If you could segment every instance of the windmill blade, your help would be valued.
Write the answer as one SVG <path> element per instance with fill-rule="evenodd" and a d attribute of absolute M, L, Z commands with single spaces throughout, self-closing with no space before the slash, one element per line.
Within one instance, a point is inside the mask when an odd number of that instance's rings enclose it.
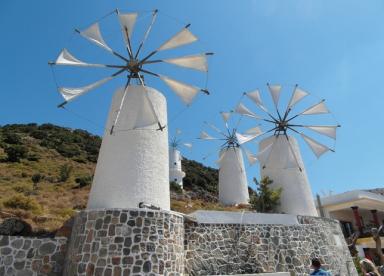
<path fill-rule="evenodd" d="M 304 115 L 309 115 L 322 114 L 329 113 L 329 111 L 326 106 L 324 102 L 326 100 L 323 100 L 318 103 L 308 108 L 301 113 L 299 114 Z"/>
<path fill-rule="evenodd" d="M 145 122 L 157 122 L 160 131 L 161 130 L 162 131 L 165 126 L 162 126 L 157 115 L 152 102 L 149 97 L 148 93 L 147 88 L 141 75 L 137 73 L 137 75 L 142 86 L 143 88 L 144 86 L 145 91 L 143 99 L 144 108 L 140 111 L 142 111 L 142 116 L 144 118 L 146 118 L 146 120 L 138 122 L 137 123 L 137 127 L 145 126 L 145 124 L 150 125 L 152 125 Z M 139 119 L 141 116 L 138 116 Z"/>
<path fill-rule="evenodd" d="M 163 60 L 164 62 L 182 67 L 183 67 L 200 71 L 205 72 L 209 71 L 208 70 L 208 65 L 206 57 L 206 54 L 198 54 L 194 55 L 191 55 L 182 57 L 166 59 Z"/>
<path fill-rule="evenodd" d="M 186 26 L 180 31 L 172 37 L 159 47 L 156 51 L 161 51 L 175 48 L 180 47 L 184 45 L 192 43 L 198 40 L 198 38 L 189 31 L 188 28 L 190 26 L 189 24 Z"/>
<path fill-rule="evenodd" d="M 276 142 L 276 137 L 272 142 L 257 154 L 256 153 L 256 157 L 259 161 L 263 168 L 264 167 L 265 167 L 269 159 L 272 152 L 274 146 Z"/>
<path fill-rule="evenodd" d="M 285 135 L 289 146 L 289 153 L 286 159 L 285 168 L 287 169 L 298 168 L 301 172 L 302 170 L 302 169 L 298 161 L 297 155 L 296 154 L 293 148 L 291 141 L 288 136 L 289 135 Z"/>
<path fill-rule="evenodd" d="M 235 110 L 235 112 L 245 116 L 251 117 L 257 119 L 261 119 L 261 118 L 251 111 L 246 107 L 245 106 L 244 104 L 240 103 L 239 103 Z"/>
<path fill-rule="evenodd" d="M 241 145 L 251 141 L 255 139 L 262 134 L 241 134 L 236 132 L 236 137 L 239 144 Z"/>
<path fill-rule="evenodd" d="M 227 151 L 224 150 L 220 151 L 219 155 L 219 159 L 214 162 L 220 166 L 221 163 L 225 156 L 226 152 Z"/>
<path fill-rule="evenodd" d="M 333 150 L 324 145 L 309 137 L 301 133 L 300 134 L 301 136 L 307 144 L 311 149 L 312 151 L 316 156 L 318 158 L 323 154 L 328 151 L 333 151 Z"/>
<path fill-rule="evenodd" d="M 232 113 L 233 112 L 220 112 L 220 114 L 224 122 L 227 123 Z"/>
<path fill-rule="evenodd" d="M 281 85 L 273 85 L 267 84 L 268 88 L 269 91 L 272 97 L 275 107 L 277 108 L 280 96 L 281 90 Z"/>
<path fill-rule="evenodd" d="M 309 93 L 300 88 L 296 85 L 291 97 L 291 98 L 288 104 L 288 109 L 292 109 L 294 105 L 300 101 L 301 100 L 308 95 L 309 95 Z"/>
<path fill-rule="evenodd" d="M 138 14 L 136 13 L 130 13 L 122 14 L 118 13 L 118 15 L 120 23 L 122 30 L 123 36 L 128 53 L 131 59 L 132 57 L 133 59 L 133 50 L 131 44 L 131 35 L 133 31 L 134 25 L 135 25 Z"/>
<path fill-rule="evenodd" d="M 257 106 L 263 110 L 263 111 L 268 112 L 268 111 L 265 106 L 264 106 L 261 98 L 260 93 L 258 89 L 254 90 L 256 91 L 250 92 L 245 93 Z"/>
<path fill-rule="evenodd" d="M 60 53 L 55 62 L 51 64 L 57 65 L 74 66 L 93 67 L 108 67 L 108 66 L 101 64 L 90 64 L 82 61 L 73 56 L 68 50 L 64 48 Z"/>
<path fill-rule="evenodd" d="M 199 92 L 203 90 L 200 88 L 177 81 L 165 76 L 159 76 L 160 79 L 164 81 L 167 85 L 176 95 L 180 97 L 180 98 L 186 105 L 190 105 L 191 104 L 198 93 Z"/>
<path fill-rule="evenodd" d="M 260 127 L 254 127 L 252 128 L 251 128 L 245 131 L 245 134 L 255 134 L 259 135 L 263 134 L 263 132 Z"/>
<path fill-rule="evenodd" d="M 104 49 L 112 53 L 113 53 L 113 51 L 107 44 L 104 40 L 101 33 L 99 25 L 99 23 L 94 23 L 88 28 L 82 31 L 77 31 L 79 34 L 91 42 Z"/>
<path fill-rule="evenodd" d="M 220 134 L 226 137 L 226 136 L 219 128 L 212 124 L 208 122 L 204 121 L 204 123 L 219 134 Z"/>
<path fill-rule="evenodd" d="M 336 139 L 336 129 L 340 126 L 302 126 L 304 127 L 311 130 L 321 134 L 324 135 L 325 135 L 333 139 Z"/>
<path fill-rule="evenodd" d="M 141 42 L 135 55 L 135 58 L 137 58 L 143 46 L 147 39 L 156 20 L 158 11 L 157 9 L 153 11 L 152 15 L 152 19 L 150 24 L 147 29 Z"/>
<path fill-rule="evenodd" d="M 119 20 L 122 30 L 124 39 L 126 44 L 129 42 L 134 28 L 138 15 L 138 13 L 127 13 L 121 14 L 123 13 L 118 13 L 118 16 Z"/>
<path fill-rule="evenodd" d="M 207 133 L 205 131 L 201 131 L 199 139 L 206 140 L 218 140 L 220 139 L 211 136 Z"/>
<path fill-rule="evenodd" d="M 191 144 L 193 143 L 184 143 L 181 145 L 183 145 L 189 149 L 191 149 L 193 145 Z"/>
<path fill-rule="evenodd" d="M 63 106 L 63 105 L 79 96 L 80 96 L 90 91 L 99 87 L 114 78 L 114 76 L 110 76 L 100 80 L 88 85 L 81 87 L 74 88 L 62 87 L 57 88 L 65 100 L 65 102 L 59 105 L 59 107 Z"/>
<path fill-rule="evenodd" d="M 250 166 L 254 165 L 258 160 L 255 154 L 252 153 L 245 149 L 243 149 L 243 150 L 245 154 L 249 164 L 250 164 Z"/>

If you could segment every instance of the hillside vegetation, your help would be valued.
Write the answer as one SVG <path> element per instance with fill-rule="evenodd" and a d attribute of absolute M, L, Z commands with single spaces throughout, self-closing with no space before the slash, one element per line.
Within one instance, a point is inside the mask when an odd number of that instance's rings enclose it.
<path fill-rule="evenodd" d="M 37 230 L 41 229 L 51 231 L 58 228 L 77 211 L 85 208 L 101 142 L 101 138 L 79 129 L 70 129 L 48 124 L 39 125 L 35 124 L 0 126 L 0 218 L 15 215 L 21 217 L 27 221 Z M 171 208 L 176 211 L 188 213 L 198 209 L 211 209 L 226 210 L 237 209 L 220 206 L 217 202 L 218 171 L 191 160 L 183 160 L 183 167 L 187 175 L 184 181 L 185 191 L 181 192 L 176 189 L 172 191 Z"/>

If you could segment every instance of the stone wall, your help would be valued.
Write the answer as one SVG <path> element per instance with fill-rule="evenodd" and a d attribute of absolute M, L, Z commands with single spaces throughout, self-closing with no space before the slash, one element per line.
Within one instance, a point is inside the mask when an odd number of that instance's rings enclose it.
<path fill-rule="evenodd" d="M 10 275 L 24 276 L 41 275 L 61 275 L 63 270 L 67 239 L 65 238 L 57 238 L 53 239 L 49 238 L 42 239 L 25 237 L 9 236 L 0 236 L 0 275 Z"/>
<path fill-rule="evenodd" d="M 335 275 L 357 275 L 338 222 L 327 219 L 308 217 L 298 217 L 299 224 L 295 225 L 261 224 L 207 224 L 191 223 L 185 224 L 185 273 L 192 275 L 242 274 L 247 273 L 275 272 L 294 272 L 298 275 L 308 275 L 311 257 L 319 257 L 328 269 Z"/>
<path fill-rule="evenodd" d="M 0 236 L 0 275 L 56 275 L 60 276 L 89 275 L 121 276 L 130 275 L 192 275 L 217 275 L 277 272 L 294 272 L 298 275 L 308 275 L 311 257 L 319 257 L 328 269 L 335 275 L 357 275 L 338 222 L 330 219 L 287 215 L 271 215 L 252 213 L 204 212 L 195 213 L 196 222 L 175 212 L 137 209 L 113 209 L 102 210 L 82 211 L 76 216 L 72 230 L 72 234 L 68 246 L 66 238 L 42 239 L 11 236 Z"/>
<path fill-rule="evenodd" d="M 83 211 L 76 217 L 68 249 L 66 264 L 65 275 L 112 275 L 117 276 L 124 275 L 181 275 L 184 269 L 183 246 L 184 229 L 182 216 L 173 212 L 136 209 L 123 210 L 118 209 L 114 210 L 101 210 Z"/>

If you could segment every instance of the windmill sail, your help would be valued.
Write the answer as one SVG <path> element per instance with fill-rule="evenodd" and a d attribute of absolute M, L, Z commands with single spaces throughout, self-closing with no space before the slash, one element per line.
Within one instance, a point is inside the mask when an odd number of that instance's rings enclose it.
<path fill-rule="evenodd" d="M 266 166 L 267 163 L 271 154 L 273 147 L 275 143 L 276 139 L 273 139 L 275 140 L 268 145 L 256 155 L 256 157 L 259 161 L 262 166 Z"/>
<path fill-rule="evenodd" d="M 276 108 L 278 105 L 279 100 L 281 91 L 281 85 L 268 85 L 268 88 L 271 95 L 274 103 Z"/>
<path fill-rule="evenodd" d="M 110 52 L 114 52 L 113 51 L 107 44 L 104 40 L 101 33 L 100 28 L 98 23 L 94 23 L 94 24 L 90 26 L 90 27 L 83 31 L 80 31 L 80 35 L 92 42 L 98 46 Z"/>
<path fill-rule="evenodd" d="M 66 101 L 70 101 L 77 97 L 86 93 L 92 90 L 97 88 L 107 82 L 114 78 L 111 76 L 98 81 L 93 83 L 86 86 L 75 88 L 60 87 L 59 90 L 59 91 L 63 97 Z"/>
<path fill-rule="evenodd" d="M 256 156 L 256 155 L 253 154 L 247 150 L 244 149 L 245 154 L 248 161 L 248 162 L 251 166 L 255 164 L 258 160 Z"/>
<path fill-rule="evenodd" d="M 327 136 L 333 139 L 336 139 L 336 130 L 338 126 L 303 126 L 306 128 L 316 132 Z"/>
<path fill-rule="evenodd" d="M 205 131 L 201 131 L 199 139 L 206 140 L 216 140 L 218 139 L 211 136 L 207 133 Z"/>
<path fill-rule="evenodd" d="M 259 90 L 258 89 L 254 91 L 246 93 L 247 96 L 259 107 L 263 110 L 267 112 L 267 110 L 264 105 L 261 98 Z"/>
<path fill-rule="evenodd" d="M 161 51 L 175 48 L 188 44 L 192 43 L 198 40 L 198 38 L 189 31 L 188 28 L 183 28 L 182 30 L 172 37 L 157 49 L 157 51 Z"/>
<path fill-rule="evenodd" d="M 224 120 L 225 123 L 227 123 L 231 115 L 231 112 L 220 112 L 221 115 L 223 120 Z"/>
<path fill-rule="evenodd" d="M 301 113 L 301 115 L 309 115 L 322 114 L 329 113 L 329 111 L 325 105 L 324 100 L 322 100 L 322 101 L 310 107 Z"/>
<path fill-rule="evenodd" d="M 130 13 L 120 14 L 119 12 L 118 16 L 122 30 L 124 39 L 126 44 L 127 44 L 130 39 L 136 22 L 138 15 L 137 13 Z"/>
<path fill-rule="evenodd" d="M 90 64 L 82 61 L 73 56 L 68 50 L 64 48 L 59 55 L 55 62 L 55 65 L 66 65 L 75 66 L 94 67 L 106 67 L 105 65 L 99 64 Z"/>
<path fill-rule="evenodd" d="M 163 61 L 167 63 L 172 64 L 179 66 L 196 70 L 206 72 L 208 71 L 208 66 L 206 56 L 205 54 L 196 54 L 198 55 L 193 55 L 176 58 L 164 59 Z"/>
<path fill-rule="evenodd" d="M 331 149 L 326 146 L 305 135 L 301 133 L 300 135 L 311 149 L 312 151 L 316 156 L 318 158 L 323 154 Z"/>
<path fill-rule="evenodd" d="M 195 97 L 201 89 L 172 79 L 168 77 L 162 76 L 160 76 L 160 80 L 161 78 L 175 94 L 180 97 L 183 102 L 188 105 L 190 105 Z"/>
<path fill-rule="evenodd" d="M 236 137 L 240 145 L 244 144 L 245 143 L 249 142 L 255 139 L 259 136 L 261 135 L 259 133 L 255 134 L 244 134 L 236 133 Z"/>
<path fill-rule="evenodd" d="M 239 103 L 235 110 L 235 112 L 236 112 L 242 115 L 252 117 L 257 119 L 261 118 L 260 117 L 256 115 L 256 114 L 251 111 L 241 103 Z"/>
<path fill-rule="evenodd" d="M 301 100 L 308 95 L 308 93 L 297 86 L 296 86 L 290 100 L 288 104 L 288 108 L 290 109 L 297 103 Z"/>

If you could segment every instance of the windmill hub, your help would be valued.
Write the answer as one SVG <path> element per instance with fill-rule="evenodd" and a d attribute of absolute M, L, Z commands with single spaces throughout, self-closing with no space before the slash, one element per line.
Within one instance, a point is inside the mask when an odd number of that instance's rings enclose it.
<path fill-rule="evenodd" d="M 285 132 L 287 130 L 288 126 L 288 122 L 284 120 L 285 121 L 278 121 L 276 125 L 278 126 L 276 126 L 278 130 L 279 131 Z"/>
<path fill-rule="evenodd" d="M 131 58 L 133 59 L 130 59 L 127 65 L 127 69 L 131 72 L 135 74 L 139 73 L 141 68 L 141 66 L 138 59 Z"/>

